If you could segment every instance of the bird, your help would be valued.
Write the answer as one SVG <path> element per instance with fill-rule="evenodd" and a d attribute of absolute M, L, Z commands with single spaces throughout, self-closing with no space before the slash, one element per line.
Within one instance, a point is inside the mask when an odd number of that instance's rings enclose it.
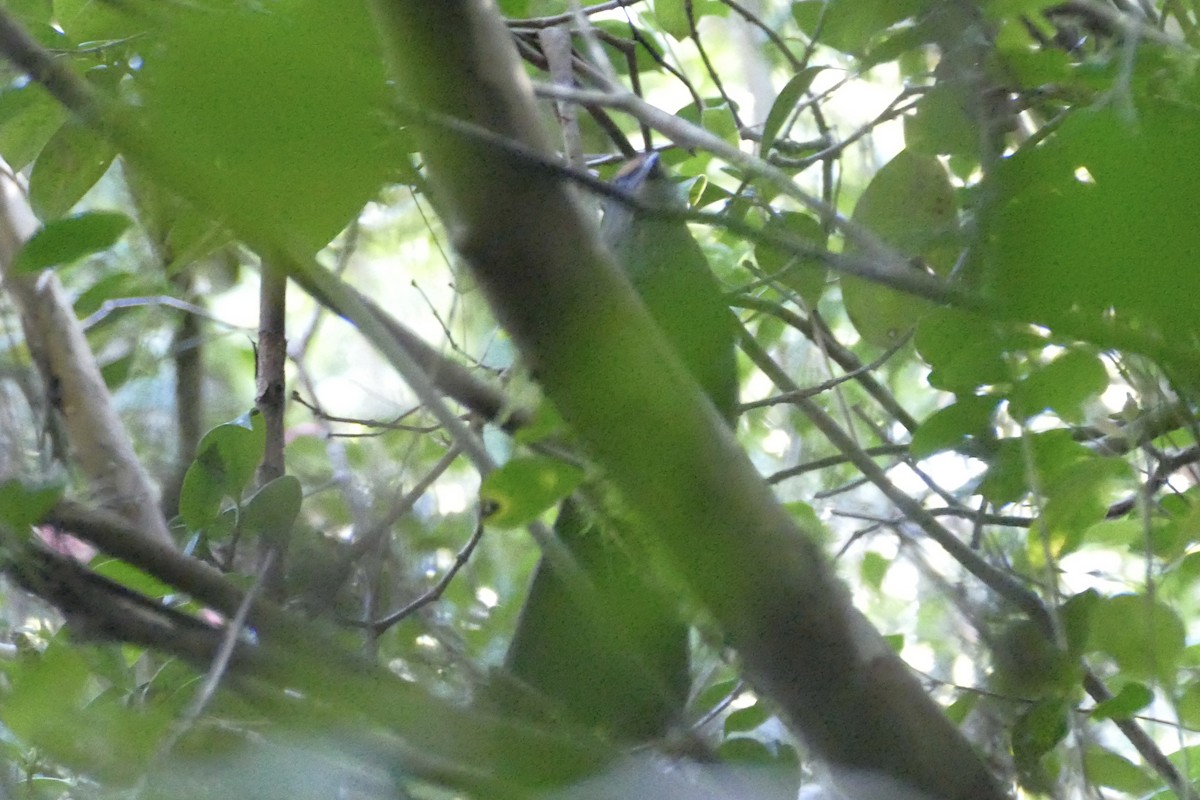
<path fill-rule="evenodd" d="M 568 720 L 619 741 L 638 743 L 664 739 L 682 719 L 690 689 L 689 626 L 681 615 L 676 594 L 658 583 L 642 562 L 646 552 L 620 542 L 577 499 L 564 500 L 555 523 L 556 536 L 591 583 L 593 609 L 581 608 L 580 597 L 543 557 L 537 567 L 505 659 L 506 673 Z M 628 161 L 613 180 L 614 195 L 605 202 L 599 236 L 625 272 L 656 324 L 724 418 L 733 423 L 738 393 L 734 343 L 734 321 L 703 251 L 677 212 L 686 205 L 655 152 Z"/>

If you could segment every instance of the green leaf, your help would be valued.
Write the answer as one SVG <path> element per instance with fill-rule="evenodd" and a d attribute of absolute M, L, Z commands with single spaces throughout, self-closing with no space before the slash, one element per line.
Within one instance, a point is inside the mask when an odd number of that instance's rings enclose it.
<path fill-rule="evenodd" d="M 878 591 L 891 565 L 891 560 L 874 551 L 868 551 L 863 557 L 860 567 L 860 575 L 865 583 Z"/>
<path fill-rule="evenodd" d="M 14 171 L 23 170 L 38 154 L 67 118 L 67 111 L 38 84 L 31 82 L 25 86 L 6 89 L 0 93 L 0 154 Z"/>
<path fill-rule="evenodd" d="M 744 736 L 739 736 L 727 739 L 717 748 L 718 756 L 723 763 L 743 764 L 758 764 L 763 765 L 775 763 L 775 759 L 769 748 L 764 744 L 756 739 Z"/>
<path fill-rule="evenodd" d="M 1173 683 L 1185 642 L 1184 625 L 1174 610 L 1160 601 L 1141 595 L 1127 594 L 1108 598 L 1098 603 L 1094 612 L 1089 648 L 1109 655 L 1116 661 L 1126 677 L 1137 680 L 1159 680 L 1169 686 Z"/>
<path fill-rule="evenodd" d="M 63 216 L 86 194 L 107 171 L 117 153 L 113 146 L 79 122 L 69 118 L 45 145 L 35 163 L 30 177 L 29 190 L 30 204 L 39 218 L 47 220 Z"/>
<path fill-rule="evenodd" d="M 82 45 L 123 39 L 143 32 L 143 27 L 131 8 L 120 4 L 98 3 L 93 0 L 54 0 L 55 20 L 73 41 Z"/>
<path fill-rule="evenodd" d="M 1117 492 L 1133 491 L 1132 473 L 1128 464 L 1120 458 L 1089 455 L 1072 462 L 1068 470 L 1044 473 L 1041 481 L 1045 498 L 1042 506 L 1041 523 L 1030 528 L 1029 543 L 1031 564 L 1036 567 L 1043 567 L 1046 544 L 1050 546 L 1051 554 L 1056 558 L 1073 551 L 1082 543 L 1087 532 L 1091 527 L 1105 519 L 1109 505 Z M 1049 542 L 1042 541 L 1043 533 L 1049 536 Z"/>
<path fill-rule="evenodd" d="M 937 158 L 904 150 L 877 172 L 857 202 L 851 219 L 902 255 L 932 266 L 939 273 L 945 273 L 953 263 L 953 255 L 942 245 L 957 225 L 957 202 L 947 174 Z M 881 347 L 889 347 L 905 336 L 931 307 L 928 302 L 864 279 L 841 276 L 842 293 L 846 311 L 855 327 L 866 341 Z M 861 249 L 852 242 L 847 246 L 847 253 L 856 254 Z"/>
<path fill-rule="evenodd" d="M 1130 718 L 1136 713 L 1149 705 L 1154 700 L 1154 693 L 1142 683 L 1132 682 L 1122 687 L 1116 696 L 1097 705 L 1090 715 L 1093 720 L 1112 719 L 1122 720 Z"/>
<path fill-rule="evenodd" d="M 1027 434 L 1020 439 L 1007 439 L 997 443 L 988 471 L 979 485 L 979 492 L 991 502 L 1001 505 L 1015 502 L 1029 493 L 1029 468 L 1032 467 L 1040 485 L 1051 483 L 1081 461 L 1095 457 L 1087 448 L 1073 440 L 1069 432 L 1064 430 L 1053 430 L 1034 434 Z"/>
<path fill-rule="evenodd" d="M 724 724 L 725 735 L 752 731 L 766 722 L 771 716 L 762 703 L 757 702 L 752 705 L 732 711 L 726 718 Z"/>
<path fill-rule="evenodd" d="M 1006 353 L 1040 352 L 1046 346 L 1046 340 L 1025 328 L 996 322 L 974 313 L 948 307 L 932 309 L 918 324 L 914 342 L 919 353 L 932 369 L 929 380 L 931 386 L 961 395 L 976 394 L 979 387 L 992 387 L 987 393 L 994 394 L 1012 379 L 1012 372 L 1006 361 Z"/>
<path fill-rule="evenodd" d="M 694 705 L 698 710 L 706 712 L 711 710 L 719 704 L 725 702 L 738 684 L 738 680 L 735 677 L 717 681 L 704 688 L 697 696 Z"/>
<path fill-rule="evenodd" d="M 515 458 L 487 475 L 480 488 L 480 496 L 494 508 L 487 516 L 488 525 L 504 528 L 519 527 L 529 523 L 570 494 L 582 481 L 584 474 L 580 468 L 553 458 L 542 456 L 529 456 Z"/>
<path fill-rule="evenodd" d="M 1016 419 L 1023 422 L 1049 408 L 1065 420 L 1079 422 L 1083 417 L 1083 404 L 1106 389 L 1110 380 L 1101 359 L 1093 352 L 1083 349 L 1069 349 L 1048 364 L 1037 369 L 1016 384 L 1009 393 L 1009 412 Z"/>
<path fill-rule="evenodd" d="M 989 439 L 993 431 L 993 416 L 1000 401 L 998 397 L 972 395 L 959 398 L 956 402 L 937 411 L 925 420 L 913 434 L 909 449 L 914 458 L 922 459 L 941 451 L 961 447 L 973 442 Z"/>
<path fill-rule="evenodd" d="M 1189 88 L 1170 98 L 1157 83 L 1152 96 L 1135 96 L 1136 108 L 1122 103 L 1099 104 L 1068 115 L 1053 135 L 1002 160 L 990 178 L 979 252 L 986 292 L 1011 313 L 1049 326 L 1082 318 L 1106 330 L 1125 325 L 1144 331 L 1148 326 L 1173 339 L 1200 331 L 1200 320 L 1194 312 L 1194 298 L 1200 295 L 1200 271 L 1178 269 L 1200 251 L 1200 229 L 1192 222 L 1200 197 L 1196 184 L 1178 177 L 1200 172 L 1200 151 L 1191 145 L 1200 135 L 1200 115 L 1196 111 L 1197 89 Z"/>
<path fill-rule="evenodd" d="M 0 483 L 0 524 L 6 525 L 16 532 L 21 533 L 41 520 L 54 506 L 62 496 L 65 486 L 60 483 L 52 483 L 38 484 L 15 478 Z"/>
<path fill-rule="evenodd" d="M 808 37 L 819 35 L 820 42 L 843 52 L 858 55 L 865 53 L 872 41 L 894 25 L 922 12 L 928 4 L 927 0 L 803 0 L 792 3 L 793 18 Z"/>
<path fill-rule="evenodd" d="M 815 308 L 826 288 L 828 271 L 824 264 L 817 259 L 800 256 L 768 243 L 760 242 L 755 245 L 755 260 L 764 272 L 797 293 L 809 309 Z M 801 242 L 824 249 L 828 237 L 818 221 L 809 215 L 798 212 L 785 211 L 770 218 L 764 228 L 764 234 L 794 238 Z"/>
<path fill-rule="evenodd" d="M 277 0 L 267 13 L 252 3 L 177 5 L 165 16 L 136 78 L 141 104 L 138 116 L 154 145 L 204 175 L 213 191 L 224 191 L 228 211 L 240 229 L 293 237 L 303 246 L 316 251 L 341 230 L 378 191 L 399 159 L 404 140 L 389 123 L 390 92 L 375 27 L 363 1 Z"/>
<path fill-rule="evenodd" d="M 1200 727 L 1200 681 L 1194 681 L 1189 683 L 1179 696 L 1176 705 L 1176 711 L 1180 718 L 1180 722 L 1185 726 L 1192 728 Z"/>
<path fill-rule="evenodd" d="M 146 573 L 126 562 L 109 558 L 96 559 L 89 565 L 92 571 L 129 589 L 145 596 L 153 598 L 161 598 L 176 592 L 175 588 Z"/>
<path fill-rule="evenodd" d="M 1084 755 L 1084 771 L 1088 782 L 1100 786 L 1107 787 L 1131 796 L 1147 796 L 1160 787 L 1160 782 L 1145 769 L 1136 765 L 1124 757 L 1107 749 L 1094 745 L 1088 747 Z"/>
<path fill-rule="evenodd" d="M 684 0 L 654 0 L 654 13 L 661 29 L 677 40 L 682 40 L 688 37 L 690 33 L 690 27 L 687 16 Z"/>
<path fill-rule="evenodd" d="M 78 647 L 56 639 L 42 656 L 24 662 L 0 712 L 6 726 L 26 746 L 35 747 L 45 755 L 70 769 L 104 781 L 129 782 L 143 776 L 148 760 L 156 751 L 173 720 L 163 705 L 144 702 L 132 705 L 119 691 L 110 690 L 96 695 L 96 684 Z M 120 742 L 121 758 L 113 758 L 113 744 Z"/>
<path fill-rule="evenodd" d="M 123 214 L 112 212 L 87 212 L 47 223 L 26 242 L 18 253 L 13 266 L 19 272 L 32 272 L 59 265 L 68 264 L 84 257 L 111 248 L 133 222 Z"/>
<path fill-rule="evenodd" d="M 247 500 L 242 509 L 241 524 L 244 531 L 249 534 L 257 535 L 276 542 L 284 540 L 290 532 L 301 508 L 303 493 L 300 481 L 293 475 L 283 475 L 266 484 Z"/>
<path fill-rule="evenodd" d="M 1068 708 L 1064 702 L 1057 698 L 1048 698 L 1035 704 L 1017 720 L 1012 731 L 1013 752 L 1016 759 L 1020 762 L 1028 763 L 1038 760 L 1056 746 L 1065 737 L 1069 730 L 1067 719 Z"/>
<path fill-rule="evenodd" d="M 959 86 L 938 83 L 921 97 L 913 114 L 906 115 L 903 120 L 906 146 L 912 151 L 929 155 L 956 155 L 978 159 L 980 137 L 976 120 L 971 117 L 963 103 L 963 92 Z"/>
<path fill-rule="evenodd" d="M 764 124 L 759 151 L 762 158 L 769 156 L 776 140 L 801 98 L 809 89 L 814 79 L 825 67 L 805 67 L 791 77 L 777 96 Z"/>
<path fill-rule="evenodd" d="M 946 715 L 954 724 L 961 724 L 966 718 L 969 713 L 974 709 L 978 702 L 980 695 L 972 692 L 968 692 L 963 694 L 959 697 L 944 710 Z"/>
<path fill-rule="evenodd" d="M 237 422 L 222 424 L 207 432 L 197 447 L 197 456 L 185 474 L 180 496 L 180 514 L 188 529 L 194 531 L 200 530 L 216 521 L 220 513 L 222 500 L 227 497 L 238 501 L 262 458 L 265 441 L 265 434 L 260 415 L 255 413 Z"/>
<path fill-rule="evenodd" d="M 1078 663 L 1070 654 L 1060 649 L 1034 621 L 1020 618 L 1009 623 L 1000 630 L 992 644 L 992 683 L 999 692 L 1023 698 L 1039 698 L 1049 695 L 1058 696 L 1069 690 L 1076 681 L 1078 673 Z"/>

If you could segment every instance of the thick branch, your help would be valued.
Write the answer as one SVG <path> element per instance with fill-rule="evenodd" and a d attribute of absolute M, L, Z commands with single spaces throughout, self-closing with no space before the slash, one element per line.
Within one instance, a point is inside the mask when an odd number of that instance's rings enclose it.
<path fill-rule="evenodd" d="M 563 415 L 595 455 L 641 520 L 656 534 L 681 574 L 737 647 L 757 688 L 774 699 L 809 743 L 838 773 L 865 773 L 896 780 L 939 798 L 999 798 L 1001 791 L 961 737 L 874 629 L 853 608 L 813 539 L 796 528 L 652 324 L 627 282 L 597 244 L 595 226 L 560 178 L 525 169 L 526 162 L 474 142 L 420 132 L 420 144 L 458 250 L 474 268 L 491 304 Z M 550 153 L 510 40 L 492 6 L 480 0 L 428 3 L 417 0 L 376 0 L 375 7 L 395 76 L 410 103 L 430 111 L 482 125 L 533 150 Z"/>

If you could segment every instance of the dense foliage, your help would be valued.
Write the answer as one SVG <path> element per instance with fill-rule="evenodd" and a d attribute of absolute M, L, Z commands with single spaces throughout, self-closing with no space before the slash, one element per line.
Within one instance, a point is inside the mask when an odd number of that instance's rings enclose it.
<path fill-rule="evenodd" d="M 738 440 L 798 528 L 830 558 L 858 608 L 908 664 L 1002 786 L 1030 797 L 1192 796 L 1200 715 L 1198 657 L 1200 316 L 1195 215 L 1200 158 L 1200 8 L 1189 2 L 997 0 L 668 0 L 604 3 L 577 11 L 559 0 L 502 0 L 508 34 L 499 43 L 520 53 L 561 160 L 445 116 L 409 95 L 386 10 L 408 2 L 7 0 L 0 9 L 1 266 L 5 275 L 0 426 L 0 550 L 6 574 L 0 692 L 4 790 L 13 797 L 163 796 L 518 796 L 567 784 L 583 796 L 791 796 L 839 751 L 781 697 L 712 598 L 749 597 L 759 572 L 700 587 L 678 551 L 646 534 L 644 509 L 569 430 L 579 395 L 554 394 L 575 379 L 539 371 L 480 267 L 449 180 L 431 173 L 430 139 L 471 142 L 481 186 L 499 163 L 568 183 L 588 209 L 621 202 L 605 184 L 634 152 L 657 147 L 688 208 L 634 209 L 694 233 L 740 326 Z M 495 710 L 517 621 L 556 508 L 569 496 L 634 544 L 635 559 L 691 625 L 691 689 L 677 729 L 630 756 L 621 737 L 569 725 L 570 709 L 525 720 Z M 513 204 L 491 201 L 497 233 L 543 224 Z M 441 95 L 487 94 L 492 75 L 471 84 L 444 73 L 427 78 Z M 799 550 L 759 559 L 763 574 L 799 559 Z M 416 31 L 408 45 L 420 53 L 451 45 Z M 49 320 L 55 297 L 73 314 Z M 77 319 L 88 347 L 70 344 Z M 139 485 L 162 495 L 150 509 Z"/>

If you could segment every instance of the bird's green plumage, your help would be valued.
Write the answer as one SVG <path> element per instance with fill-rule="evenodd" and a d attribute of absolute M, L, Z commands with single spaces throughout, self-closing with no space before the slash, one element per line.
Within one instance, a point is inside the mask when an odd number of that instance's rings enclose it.
<path fill-rule="evenodd" d="M 544 560 L 538 567 L 508 654 L 507 667 L 513 676 L 548 699 L 568 719 L 627 741 L 648 740 L 664 734 L 683 709 L 689 688 L 688 627 L 680 618 L 676 599 L 654 581 L 652 571 L 641 563 L 637 547 L 622 547 L 596 528 L 576 502 L 566 501 L 554 526 L 558 537 L 593 584 L 599 609 L 582 610 L 566 584 Z M 628 164 L 613 185 L 637 201 L 637 209 L 613 200 L 607 203 L 601 236 L 624 269 L 656 323 L 724 417 L 733 420 L 737 391 L 732 318 L 701 249 L 679 217 L 655 216 L 653 209 L 682 207 L 676 190 L 659 165 L 655 154 Z"/>

